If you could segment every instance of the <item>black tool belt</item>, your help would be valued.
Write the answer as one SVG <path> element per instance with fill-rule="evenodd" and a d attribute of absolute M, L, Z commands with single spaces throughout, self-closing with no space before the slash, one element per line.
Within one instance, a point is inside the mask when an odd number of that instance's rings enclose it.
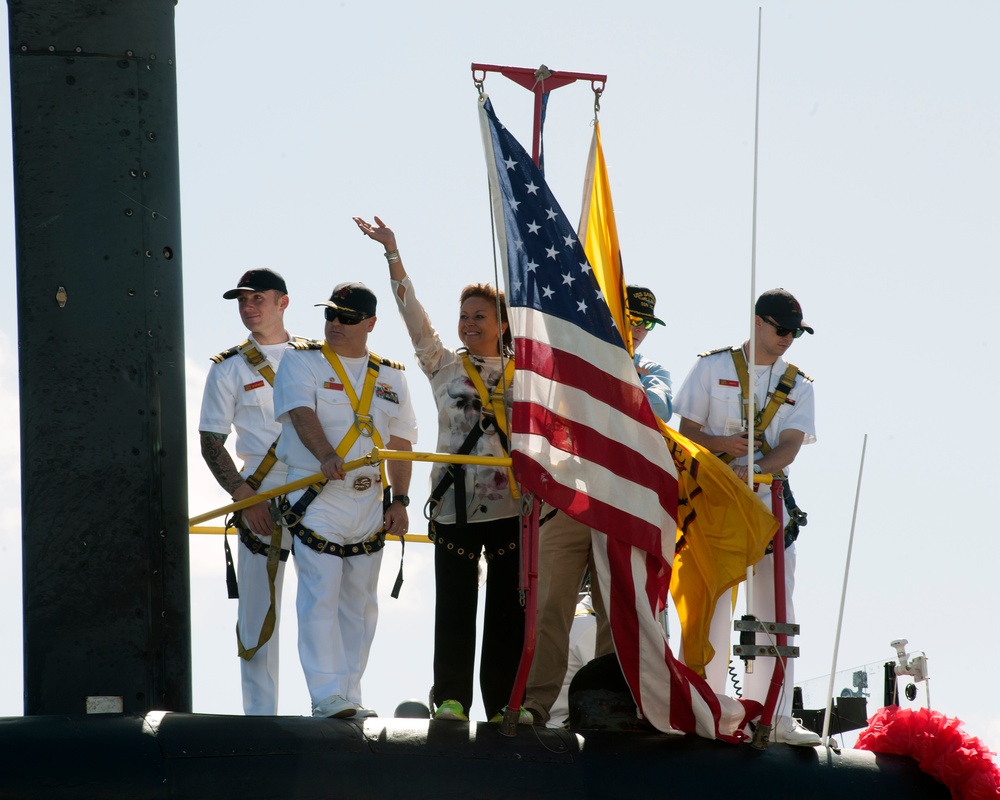
<path fill-rule="evenodd" d="M 241 526 L 237 526 L 240 541 L 245 546 L 255 555 L 261 555 L 265 557 L 269 555 L 271 545 L 263 541 L 250 531 Z M 289 550 L 285 549 L 281 549 L 280 558 L 282 562 L 287 561 L 289 554 Z"/>
<path fill-rule="evenodd" d="M 291 534 L 311 549 L 319 553 L 331 554 L 343 558 L 358 555 L 370 555 L 384 548 L 386 535 L 384 530 L 380 530 L 364 541 L 346 545 L 330 542 L 303 525 L 301 521 L 309 505 L 322 490 L 322 486 L 310 485 L 294 505 L 285 498 L 280 508 L 281 517 Z M 391 491 L 387 486 L 383 492 L 383 509 L 387 508 L 391 501 Z"/>
<path fill-rule="evenodd" d="M 371 555 L 384 548 L 386 536 L 384 530 L 380 530 L 364 541 L 352 544 L 342 545 L 325 539 L 299 523 L 288 528 L 301 542 L 318 553 L 324 553 L 344 558 L 359 555 Z"/>

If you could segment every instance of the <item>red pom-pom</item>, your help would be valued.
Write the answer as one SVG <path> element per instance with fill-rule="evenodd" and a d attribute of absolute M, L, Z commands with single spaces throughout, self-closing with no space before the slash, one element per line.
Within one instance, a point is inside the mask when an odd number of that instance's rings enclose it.
<path fill-rule="evenodd" d="M 1000 770 L 991 758 L 994 754 L 979 738 L 965 735 L 961 721 L 924 708 L 913 710 L 889 706 L 880 709 L 869 721 L 869 726 L 858 738 L 854 748 L 880 753 L 906 755 L 916 760 L 921 770 L 948 786 L 954 800 L 998 800 L 1000 796 Z"/>

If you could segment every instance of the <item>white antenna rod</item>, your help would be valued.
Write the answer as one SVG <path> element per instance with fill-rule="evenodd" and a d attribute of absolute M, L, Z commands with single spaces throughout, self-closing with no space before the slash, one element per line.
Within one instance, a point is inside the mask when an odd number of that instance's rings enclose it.
<path fill-rule="evenodd" d="M 867 441 L 867 433 L 864 437 L 860 464 L 846 560 L 840 607 L 836 631 L 829 683 L 826 695 L 826 703 L 822 735 L 822 741 L 829 748 L 828 735 L 833 701 L 832 694 L 834 686 L 842 624 L 844 613 L 854 537 L 863 471 Z"/>
<path fill-rule="evenodd" d="M 753 446 L 756 414 L 755 413 L 755 365 L 756 343 L 755 328 L 757 207 L 760 75 L 762 8 L 758 8 L 758 38 L 755 113 L 752 220 L 751 274 L 750 285 L 750 332 L 748 350 L 748 382 L 747 429 L 748 445 L 747 480 L 749 490 L 754 491 L 754 453 Z M 753 578 L 753 567 L 748 567 L 746 585 L 747 613 L 751 613 L 752 606 Z"/>

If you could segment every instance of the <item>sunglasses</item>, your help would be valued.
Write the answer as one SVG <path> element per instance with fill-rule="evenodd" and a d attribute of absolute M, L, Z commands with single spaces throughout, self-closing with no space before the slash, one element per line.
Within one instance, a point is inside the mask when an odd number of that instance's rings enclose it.
<path fill-rule="evenodd" d="M 652 331 L 656 323 L 652 320 L 631 316 L 630 318 L 630 322 L 633 327 L 642 327 L 647 331 Z"/>
<path fill-rule="evenodd" d="M 779 337 L 783 337 L 792 334 L 793 338 L 800 338 L 804 332 L 804 328 L 788 328 L 780 326 L 776 323 L 766 317 L 762 317 L 763 321 L 775 328 L 776 333 Z"/>
<path fill-rule="evenodd" d="M 344 325 L 355 325 L 368 318 L 368 315 L 353 313 L 355 312 L 346 312 L 342 310 L 326 307 L 324 311 L 325 320 L 332 322 L 338 320 Z"/>

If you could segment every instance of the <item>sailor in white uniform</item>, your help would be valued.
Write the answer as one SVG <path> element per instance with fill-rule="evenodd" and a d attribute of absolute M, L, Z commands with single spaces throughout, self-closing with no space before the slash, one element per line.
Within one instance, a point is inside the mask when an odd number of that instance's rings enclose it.
<path fill-rule="evenodd" d="M 284 328 L 283 315 L 289 301 L 285 279 L 269 269 L 253 269 L 242 275 L 237 287 L 224 293 L 224 299 L 237 299 L 240 316 L 251 335 L 245 342 L 214 357 L 205 385 L 199 425 L 202 455 L 217 481 L 235 502 L 286 483 L 286 466 L 278 460 L 262 467 L 269 450 L 282 430 L 274 418 L 272 391 L 273 376 L 292 339 Z M 237 630 L 241 652 L 241 679 L 244 712 L 249 715 L 276 715 L 278 702 L 280 597 L 291 539 L 287 531 L 282 531 L 281 554 L 274 571 L 274 600 L 272 609 L 268 554 L 275 527 L 271 514 L 272 503 L 262 503 L 245 509 L 239 517 L 240 541 L 237 560 L 239 595 Z M 231 431 L 236 430 L 235 451 L 244 466 L 239 471 L 224 444 Z M 274 632 L 263 631 L 270 611 L 274 615 L 268 625 Z"/>
<path fill-rule="evenodd" d="M 344 463 L 366 455 L 374 447 L 410 451 L 417 437 L 417 424 L 402 366 L 369 352 L 366 339 L 376 323 L 376 296 L 361 283 L 338 285 L 325 306 L 325 341 L 296 346 L 283 360 L 275 385 L 275 415 L 284 427 L 277 454 L 289 465 L 289 482 L 321 472 L 327 481 L 317 493 L 310 489 L 289 494 L 285 517 L 294 536 L 298 579 L 297 602 L 300 659 L 312 701 L 312 714 L 319 717 L 364 717 L 376 714 L 362 705 L 361 679 L 365 669 L 377 622 L 377 583 L 385 535 L 403 536 L 408 528 L 408 492 L 412 462 L 391 459 L 384 469 L 367 467 L 344 473 Z"/>
<path fill-rule="evenodd" d="M 747 365 L 747 344 L 701 355 L 675 398 L 674 409 L 681 417 L 680 433 L 728 461 L 739 478 L 747 478 L 749 427 L 764 428 L 754 439 L 753 470 L 767 474 L 787 473 L 801 446 L 816 441 L 812 380 L 782 358 L 795 339 L 814 330 L 804 323 L 799 301 L 782 288 L 764 292 L 755 304 L 755 426 L 748 426 L 741 383 L 749 384 Z M 731 592 L 725 592 L 716 606 L 709 638 L 716 654 L 705 670 L 708 681 L 716 693 L 725 694 L 729 660 L 732 612 Z M 775 715 L 773 733 L 778 742 L 809 746 L 821 743 L 819 737 L 790 717 L 794 682 L 794 659 L 787 659 L 784 684 Z M 749 612 L 762 621 L 775 621 L 774 558 L 769 553 L 757 564 L 754 582 L 754 606 Z M 757 668 L 745 677 L 743 697 L 764 703 L 773 670 L 758 661 Z M 795 622 L 793 599 L 796 553 L 794 541 L 785 550 L 786 622 Z M 770 509 L 770 487 L 758 484 L 757 495 Z"/>

